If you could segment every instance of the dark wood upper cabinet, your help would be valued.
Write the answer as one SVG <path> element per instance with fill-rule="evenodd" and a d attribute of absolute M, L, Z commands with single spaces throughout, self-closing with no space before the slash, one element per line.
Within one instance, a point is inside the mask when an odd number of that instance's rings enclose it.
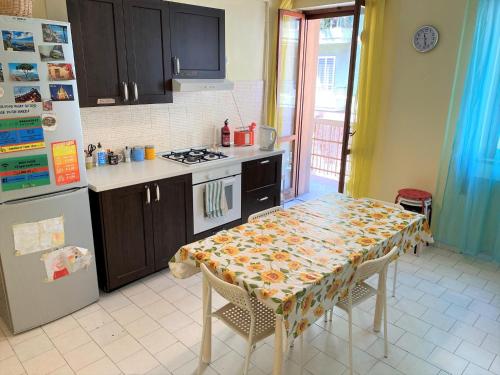
<path fill-rule="evenodd" d="M 109 105 L 167 103 L 172 102 L 169 9 L 168 3 L 160 0 L 67 0 L 68 17 L 72 26 L 80 105 L 82 107 Z"/>
<path fill-rule="evenodd" d="M 80 106 L 84 107 L 95 106 L 100 103 L 115 104 L 124 104 L 123 84 L 128 84 L 128 73 L 126 57 L 126 45 L 124 31 L 124 22 L 122 0 L 67 0 L 68 17 L 72 27 L 73 42 Z"/>
<path fill-rule="evenodd" d="M 225 10 L 175 3 L 170 3 L 171 48 L 173 64 L 173 78 L 213 78 L 218 79 L 225 78 Z"/>
<path fill-rule="evenodd" d="M 155 0 L 126 0 L 124 4 L 124 12 L 127 47 L 127 54 L 129 85 L 129 96 L 131 101 L 143 104 L 172 102 L 171 79 L 170 31 L 169 24 L 169 8 L 166 2 Z"/>
<path fill-rule="evenodd" d="M 153 218 L 155 253 L 155 270 L 166 268 L 170 259 L 173 257 L 180 247 L 190 242 L 193 231 L 192 208 L 192 183 L 191 174 L 158 181 L 153 185 Z"/>

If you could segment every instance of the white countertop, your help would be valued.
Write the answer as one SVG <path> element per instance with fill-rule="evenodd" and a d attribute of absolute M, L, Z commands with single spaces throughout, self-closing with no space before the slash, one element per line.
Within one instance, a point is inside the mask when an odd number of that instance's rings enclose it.
<path fill-rule="evenodd" d="M 243 162 L 267 157 L 282 154 L 284 150 L 264 151 L 259 150 L 259 146 L 252 146 L 250 147 L 239 147 L 221 148 L 220 151 L 231 157 L 194 165 L 187 165 L 168 160 L 158 157 L 154 160 L 147 160 L 140 162 L 121 163 L 117 165 L 109 165 L 97 167 L 87 170 L 88 185 L 90 190 L 95 192 L 99 192 L 137 184 L 191 173 L 201 171 L 239 162 Z"/>

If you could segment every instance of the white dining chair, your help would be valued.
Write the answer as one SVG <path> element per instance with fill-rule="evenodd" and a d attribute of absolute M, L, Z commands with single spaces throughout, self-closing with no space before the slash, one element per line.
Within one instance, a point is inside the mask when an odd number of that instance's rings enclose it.
<path fill-rule="evenodd" d="M 401 204 L 388 202 L 374 199 L 370 198 L 362 198 L 363 200 L 367 200 L 385 205 L 397 210 L 402 211 L 404 211 L 404 207 Z M 400 258 L 398 258 L 394 260 L 394 269 L 393 280 L 392 297 L 395 297 L 396 295 L 397 272 L 398 266 L 398 259 Z"/>
<path fill-rule="evenodd" d="M 350 374 L 353 375 L 353 359 L 352 348 L 353 344 L 352 333 L 352 307 L 358 305 L 373 296 L 377 295 L 377 298 L 383 303 L 384 337 L 384 357 L 387 358 L 388 354 L 387 319 L 387 314 L 386 279 L 387 267 L 391 260 L 399 251 L 399 247 L 393 247 L 391 251 L 384 256 L 377 259 L 366 261 L 359 265 L 356 271 L 352 281 L 348 288 L 348 292 L 346 296 L 340 299 L 335 306 L 340 308 L 348 313 L 349 335 L 349 366 Z M 379 279 L 378 288 L 376 289 L 371 286 L 364 281 L 375 274 L 379 274 Z"/>
<path fill-rule="evenodd" d="M 202 355 L 204 351 L 203 343 L 206 342 L 208 320 L 215 316 L 241 336 L 247 340 L 247 350 L 246 354 L 243 374 L 247 375 L 250 361 L 251 354 L 255 347 L 256 343 L 266 338 L 275 332 L 275 312 L 261 303 L 255 297 L 251 297 L 247 291 L 238 285 L 234 285 L 220 279 L 215 275 L 202 263 L 200 267 L 204 277 L 208 283 L 210 290 L 208 299 L 203 307 L 207 321 L 203 322 L 202 344 L 199 361 L 198 374 L 200 375 L 203 367 Z M 212 288 L 225 299 L 230 302 L 214 312 L 207 310 L 210 305 L 211 291 Z M 302 359 L 302 346 L 301 348 L 301 361 Z"/>
<path fill-rule="evenodd" d="M 249 223 L 263 218 L 272 214 L 278 211 L 283 211 L 283 207 L 281 206 L 277 206 L 264 210 L 260 211 L 256 213 L 252 214 L 248 217 L 248 221 Z"/>

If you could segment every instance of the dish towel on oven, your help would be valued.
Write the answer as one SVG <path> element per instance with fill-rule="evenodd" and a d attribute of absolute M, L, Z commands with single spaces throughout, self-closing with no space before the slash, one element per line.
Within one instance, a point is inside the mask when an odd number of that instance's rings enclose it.
<path fill-rule="evenodd" d="M 228 209 L 226 200 L 224 183 L 221 179 L 216 181 L 208 182 L 205 187 L 205 213 L 206 217 L 211 218 L 220 217 L 226 214 Z"/>

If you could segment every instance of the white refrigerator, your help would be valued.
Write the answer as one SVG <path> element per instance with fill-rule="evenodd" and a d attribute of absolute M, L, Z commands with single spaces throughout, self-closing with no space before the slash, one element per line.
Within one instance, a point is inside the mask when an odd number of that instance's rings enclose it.
<path fill-rule="evenodd" d="M 0 16 L 0 31 L 2 38 L 0 49 L 0 316 L 13 333 L 18 333 L 60 318 L 98 300 L 98 291 L 82 136 L 70 25 L 63 22 L 5 16 Z"/>

